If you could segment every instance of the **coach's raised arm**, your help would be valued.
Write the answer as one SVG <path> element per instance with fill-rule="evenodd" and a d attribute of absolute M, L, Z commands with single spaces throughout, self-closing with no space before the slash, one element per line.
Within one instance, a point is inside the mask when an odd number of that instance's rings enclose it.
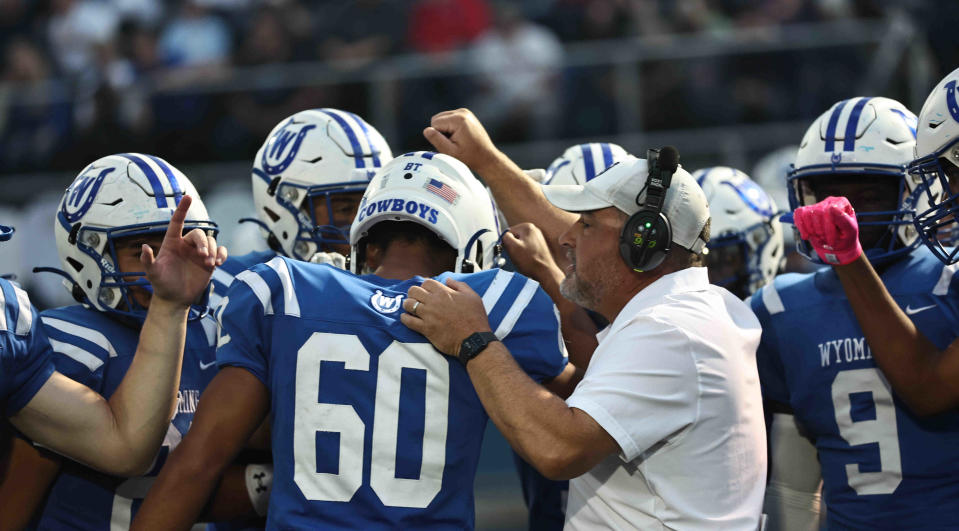
<path fill-rule="evenodd" d="M 760 336 L 759 322 L 746 305 L 725 290 L 709 285 L 701 254 L 709 236 L 709 212 L 703 192 L 689 174 L 677 166 L 678 152 L 666 147 L 661 153 L 650 150 L 650 161 L 630 157 L 584 185 L 552 186 L 537 194 L 554 210 L 575 221 L 558 240 L 570 260 L 561 288 L 563 296 L 606 317 L 612 324 L 598 335 L 600 341 L 581 383 L 565 402 L 524 375 L 505 346 L 491 335 L 482 299 L 466 285 L 451 279 L 444 284 L 431 280 L 409 290 L 402 322 L 429 338 L 437 349 L 462 361 L 488 414 L 518 452 L 548 478 L 571 478 L 566 529 L 623 528 L 758 529 L 766 472 L 765 434 L 755 355 Z M 462 150 L 456 154 L 487 178 L 516 168 L 482 135 L 470 136 L 475 118 L 466 110 L 436 116 L 426 133 L 440 149 Z"/>

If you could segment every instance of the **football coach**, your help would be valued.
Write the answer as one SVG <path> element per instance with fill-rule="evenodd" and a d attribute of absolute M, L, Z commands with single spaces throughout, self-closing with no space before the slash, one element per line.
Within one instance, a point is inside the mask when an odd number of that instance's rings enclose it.
<path fill-rule="evenodd" d="M 678 153 L 672 148 L 649 152 L 646 160 L 629 157 L 584 185 L 542 187 L 547 200 L 560 209 L 578 214 L 577 220 L 559 239 L 571 262 L 562 285 L 563 296 L 606 317 L 611 325 L 598 334 L 599 343 L 582 380 L 565 402 L 528 378 L 491 331 L 481 297 L 465 284 L 449 278 L 445 285 L 431 279 L 409 290 L 401 319 L 408 327 L 426 336 L 441 353 L 458 358 L 464 365 L 487 412 L 515 450 L 544 475 L 554 479 L 571 479 L 565 529 L 758 529 L 765 485 L 766 453 L 764 422 L 755 356 L 762 329 L 747 306 L 724 289 L 709 285 L 701 254 L 709 238 L 709 210 L 704 194 L 688 172 L 678 166 Z M 504 157 L 486 137 L 470 112 L 462 110 L 461 119 L 432 124 L 453 144 L 446 149 L 487 149 L 486 157 Z"/>

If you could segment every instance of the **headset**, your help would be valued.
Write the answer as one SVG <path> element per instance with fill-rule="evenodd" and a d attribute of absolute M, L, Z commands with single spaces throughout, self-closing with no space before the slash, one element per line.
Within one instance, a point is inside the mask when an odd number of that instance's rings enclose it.
<path fill-rule="evenodd" d="M 647 152 L 648 175 L 646 183 L 638 193 L 635 200 L 641 209 L 629 217 L 624 226 L 620 238 L 619 247 L 621 255 L 627 265 L 636 272 L 648 272 L 658 267 L 666 258 L 671 248 L 672 232 L 669 220 L 662 212 L 665 197 L 679 162 L 679 154 L 675 147 L 666 146 L 658 150 L 650 148 Z M 639 204 L 639 196 L 646 190 L 645 203 Z"/>

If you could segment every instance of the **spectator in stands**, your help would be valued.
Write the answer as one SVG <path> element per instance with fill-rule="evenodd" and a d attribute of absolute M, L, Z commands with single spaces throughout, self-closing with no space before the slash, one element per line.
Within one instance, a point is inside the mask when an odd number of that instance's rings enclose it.
<path fill-rule="evenodd" d="M 563 57 L 563 49 L 557 37 L 548 29 L 526 20 L 517 4 L 501 2 L 495 5 L 494 25 L 471 48 L 471 62 L 479 72 L 476 84 L 480 91 L 472 105 L 493 131 L 494 136 L 501 139 L 546 138 L 554 130 L 558 99 L 557 80 Z"/>

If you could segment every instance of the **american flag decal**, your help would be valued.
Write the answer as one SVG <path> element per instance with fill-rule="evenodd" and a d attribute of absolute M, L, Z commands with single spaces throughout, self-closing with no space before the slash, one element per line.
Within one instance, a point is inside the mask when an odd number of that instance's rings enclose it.
<path fill-rule="evenodd" d="M 426 190 L 442 198 L 451 204 L 455 204 L 459 196 L 459 194 L 451 187 L 435 179 L 431 179 L 425 186 Z"/>

